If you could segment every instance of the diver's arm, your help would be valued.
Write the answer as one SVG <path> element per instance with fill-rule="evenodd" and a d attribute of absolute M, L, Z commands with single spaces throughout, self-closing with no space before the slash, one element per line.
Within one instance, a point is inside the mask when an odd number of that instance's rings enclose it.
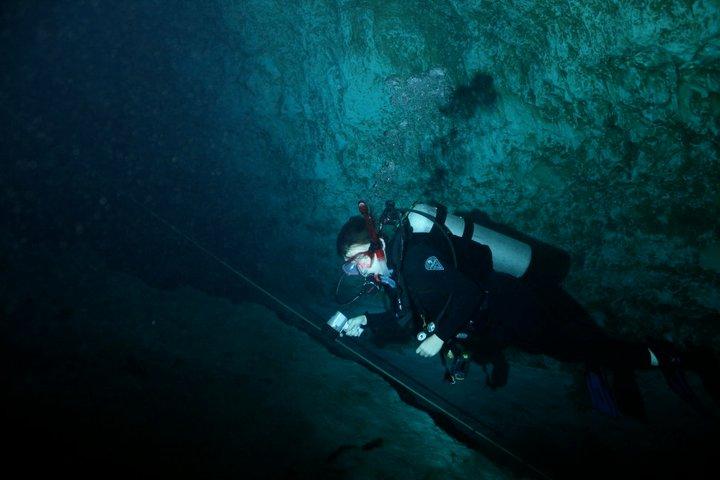
<path fill-rule="evenodd" d="M 444 341 L 451 339 L 458 331 L 471 320 L 482 299 L 482 293 L 477 285 L 468 277 L 455 269 L 451 261 L 443 257 L 433 246 L 426 243 L 409 248 L 404 263 L 409 271 L 407 277 L 410 288 L 420 305 L 425 307 L 429 316 L 436 324 L 435 335 Z M 441 266 L 426 267 L 426 262 L 432 258 L 439 262 Z"/>
<path fill-rule="evenodd" d="M 457 277 L 453 283 L 453 297 L 445 313 L 438 323 L 437 329 L 434 334 L 425 339 L 416 349 L 416 353 L 424 357 L 431 357 L 437 354 L 441 349 L 445 342 L 453 337 L 471 318 L 478 306 L 477 295 L 477 289 L 473 283 L 462 277 Z"/>
<path fill-rule="evenodd" d="M 392 325 L 396 320 L 395 315 L 392 311 L 388 310 L 383 312 L 377 313 L 370 313 L 366 312 L 364 316 L 366 320 L 368 328 L 373 329 L 383 328 L 383 326 Z"/>
<path fill-rule="evenodd" d="M 456 333 L 472 319 L 482 299 L 482 295 L 477 285 L 459 272 L 454 270 L 447 273 L 447 281 L 453 296 L 443 316 L 438 323 L 435 333 L 441 340 L 446 341 L 454 337 Z"/>

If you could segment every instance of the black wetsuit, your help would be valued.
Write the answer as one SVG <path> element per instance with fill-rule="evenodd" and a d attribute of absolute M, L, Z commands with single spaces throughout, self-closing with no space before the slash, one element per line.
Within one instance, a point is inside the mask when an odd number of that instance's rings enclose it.
<path fill-rule="evenodd" d="M 445 237 L 436 225 L 429 233 L 396 235 L 389 244 L 387 255 L 389 268 L 400 270 L 399 281 L 404 301 L 414 313 L 415 324 L 407 329 L 417 332 L 421 315 L 429 321 L 437 318 L 435 334 L 444 341 L 454 340 L 457 333 L 467 329 L 469 322 L 473 321 L 471 337 L 481 338 L 486 346 L 488 340 L 500 349 L 511 345 L 531 353 L 544 354 L 567 362 L 583 362 L 594 367 L 607 367 L 617 370 L 649 367 L 649 355 L 645 344 L 616 339 L 608 335 L 594 323 L 585 310 L 558 286 L 539 286 L 493 270 L 490 249 L 486 246 L 475 244 L 471 246 L 458 237 Z M 389 312 L 367 315 L 369 329 L 377 332 L 395 328 L 399 319 L 396 312 Z M 447 238 L 454 243 L 458 265 L 455 269 Z M 402 265 L 397 265 L 402 252 Z M 399 245 L 402 237 L 406 245 Z"/>

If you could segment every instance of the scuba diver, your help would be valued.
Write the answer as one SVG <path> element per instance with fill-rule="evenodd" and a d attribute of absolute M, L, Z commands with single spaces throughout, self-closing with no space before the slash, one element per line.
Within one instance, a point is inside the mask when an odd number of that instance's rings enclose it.
<path fill-rule="evenodd" d="M 364 276 L 365 284 L 384 291 L 392 306 L 383 313 L 366 313 L 349 318 L 339 311 L 327 323 L 337 334 L 358 337 L 368 330 L 375 336 L 406 341 L 414 337 L 420 342 L 415 352 L 422 357 L 433 357 L 439 354 L 446 368 L 445 378 L 453 383 L 464 378 L 470 361 L 486 356 L 489 348 L 493 356 L 511 346 L 532 354 L 543 354 L 565 362 L 583 363 L 586 367 L 586 383 L 595 409 L 612 416 L 623 414 L 643 419 L 644 405 L 634 377 L 634 370 L 660 367 L 672 391 L 693 404 L 701 404 L 685 379 L 684 370 L 689 368 L 701 373 L 706 390 L 717 400 L 720 396 L 716 359 L 711 353 L 693 354 L 681 351 L 666 341 L 627 341 L 609 335 L 594 322 L 588 313 L 558 286 L 537 281 L 530 273 L 533 257 L 532 247 L 526 243 L 475 223 L 471 219 L 449 214 L 442 205 L 417 204 L 403 212 L 388 201 L 377 228 L 365 202 L 359 202 L 360 215 L 351 217 L 342 227 L 337 238 L 337 253 L 344 259 L 343 274 Z M 495 388 L 505 385 L 508 365 L 496 362 L 487 384 Z M 607 371 L 612 373 L 612 388 L 608 382 Z"/>

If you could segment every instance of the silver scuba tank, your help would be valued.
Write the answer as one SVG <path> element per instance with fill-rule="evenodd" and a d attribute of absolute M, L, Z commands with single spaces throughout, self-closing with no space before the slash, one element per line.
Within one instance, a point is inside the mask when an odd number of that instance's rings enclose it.
<path fill-rule="evenodd" d="M 518 278 L 524 275 L 530 267 L 532 256 L 532 247 L 526 243 L 498 232 L 474 223 L 472 234 L 472 241 L 481 244 L 487 245 L 491 250 L 494 270 L 512 275 Z M 435 222 L 422 214 L 411 212 L 408 216 L 409 223 L 414 233 L 428 233 L 432 228 Z M 465 219 L 448 213 L 445 220 L 445 225 L 454 236 L 462 237 L 465 227 Z M 410 209 L 425 213 L 434 219 L 437 217 L 437 207 L 425 204 L 416 204 Z"/>

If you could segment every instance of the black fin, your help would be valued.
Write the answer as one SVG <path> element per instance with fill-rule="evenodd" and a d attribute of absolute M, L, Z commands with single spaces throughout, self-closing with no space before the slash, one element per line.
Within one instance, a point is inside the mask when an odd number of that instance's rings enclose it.
<path fill-rule="evenodd" d="M 612 389 L 608 383 L 606 375 L 600 369 L 588 369 L 585 374 L 586 384 L 591 397 L 592 404 L 594 409 L 599 412 L 614 418 L 619 417 L 620 413 Z"/>
<path fill-rule="evenodd" d="M 630 370 L 622 370 L 613 372 L 613 388 L 618 407 L 620 411 L 623 415 L 643 421 L 647 419 L 647 415 L 643 398 L 639 389 L 634 371 Z"/>

